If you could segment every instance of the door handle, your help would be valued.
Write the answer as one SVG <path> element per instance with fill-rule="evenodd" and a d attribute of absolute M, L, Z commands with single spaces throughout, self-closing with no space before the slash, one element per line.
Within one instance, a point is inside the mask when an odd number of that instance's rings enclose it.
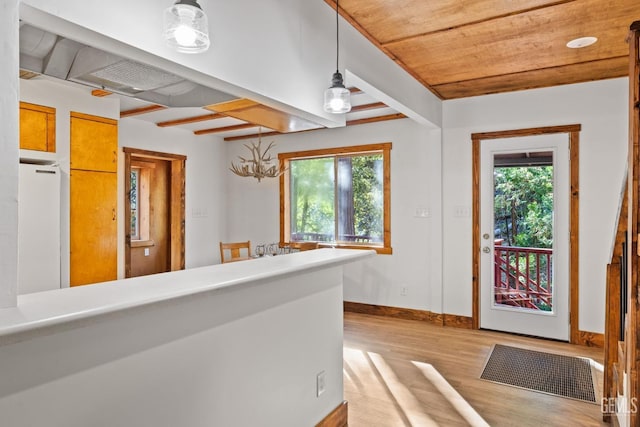
<path fill-rule="evenodd" d="M 486 246 L 482 248 L 482 251 L 485 253 L 490 253 L 490 248 L 487 246 Z"/>

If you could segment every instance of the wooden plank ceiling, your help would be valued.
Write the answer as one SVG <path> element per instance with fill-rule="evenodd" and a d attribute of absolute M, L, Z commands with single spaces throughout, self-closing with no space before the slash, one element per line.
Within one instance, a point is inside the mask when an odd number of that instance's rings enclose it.
<path fill-rule="evenodd" d="M 340 0 L 340 14 L 367 38 L 441 99 L 449 99 L 619 77 L 628 75 L 628 48 L 626 40 L 630 23 L 640 19 L 640 0 L 382 0 Z M 598 37 L 598 43 L 581 49 L 571 49 L 565 46 L 570 40 L 586 36 Z M 335 9 L 335 0 L 324 1 Z"/>

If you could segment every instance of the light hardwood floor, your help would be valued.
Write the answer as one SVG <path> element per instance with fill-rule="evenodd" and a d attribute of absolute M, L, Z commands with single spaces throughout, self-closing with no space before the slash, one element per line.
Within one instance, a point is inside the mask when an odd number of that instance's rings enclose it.
<path fill-rule="evenodd" d="M 590 358 L 599 364 L 603 364 L 603 350 L 489 331 L 477 331 L 437 326 L 422 322 L 345 312 L 344 333 L 344 378 L 345 398 L 349 403 L 349 427 L 440 426 L 536 426 L 540 427 L 563 426 L 596 426 L 609 425 L 603 422 L 599 404 L 593 404 L 489 382 L 479 378 L 492 345 L 498 343 L 536 350 Z M 602 385 L 602 376 L 598 375 L 599 389 Z"/>

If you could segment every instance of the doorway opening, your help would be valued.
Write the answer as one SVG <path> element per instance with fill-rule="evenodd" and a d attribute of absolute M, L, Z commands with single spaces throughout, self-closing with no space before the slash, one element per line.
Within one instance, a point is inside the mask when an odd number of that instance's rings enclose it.
<path fill-rule="evenodd" d="M 185 166 L 186 156 L 128 148 L 124 148 L 125 158 L 125 195 L 124 199 L 125 213 L 125 277 L 133 277 L 185 269 L 185 239 L 184 235 L 185 215 Z"/>

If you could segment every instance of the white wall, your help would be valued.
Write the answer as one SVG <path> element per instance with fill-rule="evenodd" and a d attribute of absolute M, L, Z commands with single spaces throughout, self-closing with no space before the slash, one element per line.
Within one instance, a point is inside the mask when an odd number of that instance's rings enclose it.
<path fill-rule="evenodd" d="M 443 248 L 444 312 L 454 314 L 470 316 L 472 303 L 472 276 L 471 271 L 472 217 L 454 217 L 456 207 L 471 208 L 472 201 L 471 154 L 471 133 L 568 124 L 581 124 L 580 143 L 580 276 L 579 330 L 604 332 L 605 269 L 609 257 L 618 205 L 625 169 L 628 138 L 628 79 L 610 80 L 448 101 L 444 101 L 443 162 L 443 196 L 444 244 Z"/>
<path fill-rule="evenodd" d="M 2 219 L 0 226 L 0 308 L 16 306 L 17 298 L 17 266 L 18 182 L 18 140 L 19 136 L 18 97 L 19 88 L 18 79 L 18 0 L 9 0 L 0 2 L 0 55 L 2 62 L 0 69 L 0 115 L 3 119 L 0 127 L 0 215 Z"/>
<path fill-rule="evenodd" d="M 391 213 L 392 255 L 377 255 L 374 259 L 345 267 L 344 300 L 366 303 L 407 307 L 441 312 L 441 234 L 440 132 L 423 127 L 408 119 L 394 121 L 274 137 L 263 138 L 265 143 L 275 141 L 274 153 L 386 142 L 392 142 L 391 159 Z M 229 240 L 239 241 L 250 239 L 253 246 L 262 243 L 277 242 L 279 238 L 279 186 L 277 179 L 266 179 L 259 183 L 254 178 L 243 178 L 226 171 L 228 186 L 227 198 L 228 214 L 227 227 Z M 246 155 L 242 141 L 227 143 L 227 162 L 236 161 L 238 155 Z M 416 208 L 427 208 L 432 216 L 426 218 L 414 217 Z M 407 288 L 406 296 L 400 295 L 403 287 Z"/>
<path fill-rule="evenodd" d="M 226 191 L 225 187 L 227 178 L 224 151 L 224 143 L 220 138 L 210 135 L 196 136 L 190 131 L 171 128 L 159 128 L 153 123 L 132 118 L 127 118 L 119 121 L 119 146 L 186 155 L 185 245 L 186 269 L 216 263 L 220 260 L 218 243 L 224 238 L 227 211 L 224 203 Z M 123 194 L 124 177 L 121 173 L 119 181 L 120 189 L 118 194 Z M 119 227 L 122 240 L 124 237 L 124 227 Z M 119 170 L 124 170 L 124 164 L 120 163 Z M 122 219 L 124 214 L 123 207 L 121 202 Z"/>

